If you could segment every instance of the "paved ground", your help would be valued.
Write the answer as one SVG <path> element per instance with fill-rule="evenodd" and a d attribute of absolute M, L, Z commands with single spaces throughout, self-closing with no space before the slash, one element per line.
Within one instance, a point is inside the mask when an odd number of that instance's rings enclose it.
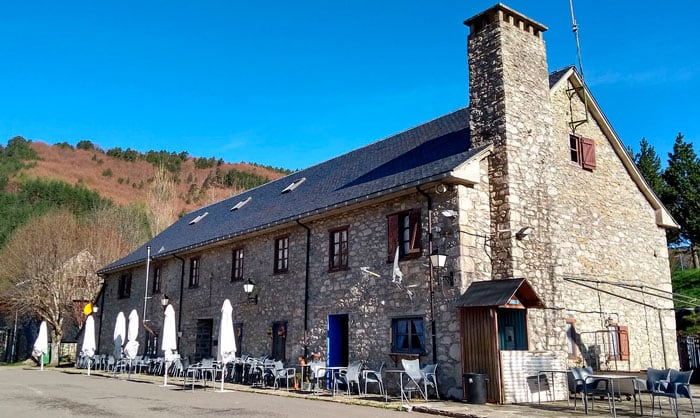
<path fill-rule="evenodd" d="M 126 375 L 115 376 L 94 370 L 88 378 L 85 370 L 47 368 L 42 372 L 36 368 L 0 367 L 0 416 L 42 417 L 111 416 L 255 416 L 278 417 L 306 416 L 383 417 L 405 416 L 404 411 L 410 411 L 416 416 L 427 414 L 458 417 L 498 418 L 525 417 L 570 417 L 580 416 L 597 417 L 612 416 L 606 401 L 597 401 L 594 410 L 585 416 L 579 401 L 578 409 L 565 401 L 516 405 L 475 405 L 452 401 L 438 401 L 402 403 L 396 400 L 388 402 L 377 396 L 316 395 L 283 390 L 252 388 L 241 385 L 225 384 L 226 393 L 219 393 L 220 383 L 206 389 L 200 386 L 192 390 L 182 387 L 182 379 L 169 379 L 168 383 L 174 386 L 162 387 L 163 377 L 133 374 L 129 382 Z M 635 417 L 632 401 L 624 400 L 617 403 L 617 417 Z M 689 400 L 681 400 L 680 416 L 692 416 Z M 646 395 L 643 399 L 644 415 L 650 416 L 652 406 Z M 663 402 L 664 416 L 672 416 L 666 402 Z M 700 394 L 700 386 L 695 392 Z"/>

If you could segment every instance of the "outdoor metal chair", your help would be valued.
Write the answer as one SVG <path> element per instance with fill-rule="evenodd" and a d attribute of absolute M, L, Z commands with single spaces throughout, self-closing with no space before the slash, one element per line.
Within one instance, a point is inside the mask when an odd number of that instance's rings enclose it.
<path fill-rule="evenodd" d="M 360 377 L 362 365 L 362 361 L 354 361 L 348 365 L 347 369 L 339 371 L 334 377 L 333 381 L 334 387 L 334 393 L 337 392 L 338 385 L 341 384 L 346 386 L 346 393 L 350 396 L 353 384 L 357 387 L 358 395 L 361 394 L 360 381 Z"/>
<path fill-rule="evenodd" d="M 423 374 L 421 373 L 419 361 L 418 359 L 410 360 L 406 359 L 402 359 L 402 364 L 407 381 L 403 383 L 402 393 L 408 392 L 407 397 L 410 401 L 412 392 L 417 391 L 427 402 L 427 393 L 425 393 L 421 387 L 425 380 Z"/>
<path fill-rule="evenodd" d="M 430 364 L 423 366 L 420 370 L 423 376 L 424 392 L 427 400 L 428 396 L 428 388 L 432 387 L 435 392 L 437 398 L 439 398 L 439 394 L 438 390 L 437 381 L 436 370 L 439 364 Z"/>
<path fill-rule="evenodd" d="M 592 379 L 588 377 L 594 372 L 589 366 L 584 368 L 571 368 L 567 374 L 569 392 L 574 395 L 574 406 L 576 411 L 577 405 L 577 394 L 581 394 L 585 406 L 587 402 L 590 395 L 594 399 L 596 395 L 608 396 L 607 380 L 601 379 Z"/>
<path fill-rule="evenodd" d="M 285 368 L 282 361 L 275 362 L 275 367 L 273 371 L 274 375 L 274 388 L 277 389 L 279 388 L 279 383 L 281 380 L 285 380 L 287 390 L 289 390 L 289 379 L 293 380 L 293 388 L 296 384 L 296 369 L 292 367 L 293 368 Z"/>
<path fill-rule="evenodd" d="M 380 395 L 384 395 L 385 391 L 383 382 L 382 373 L 383 367 L 384 369 L 385 362 L 382 362 L 379 368 L 375 369 L 366 369 L 362 370 L 362 374 L 364 382 L 364 393 L 367 394 L 367 387 L 368 383 L 378 384 L 377 385 L 379 389 Z"/>
<path fill-rule="evenodd" d="M 692 370 L 683 372 L 677 370 L 671 369 L 667 380 L 659 380 L 654 382 L 651 393 L 652 399 L 652 417 L 654 417 L 655 409 L 655 397 L 665 397 L 669 399 L 672 409 L 675 413 L 676 418 L 679 416 L 678 403 L 678 398 L 689 398 L 694 418 L 696 416 L 692 396 L 690 385 L 690 380 L 693 372 Z M 659 398 L 659 409 L 661 414 L 661 402 Z"/>

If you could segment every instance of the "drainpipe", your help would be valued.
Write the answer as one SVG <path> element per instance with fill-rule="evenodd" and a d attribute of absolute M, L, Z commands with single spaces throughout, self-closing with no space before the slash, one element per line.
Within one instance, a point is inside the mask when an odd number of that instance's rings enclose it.
<path fill-rule="evenodd" d="M 310 245 L 311 231 L 309 227 L 305 225 L 297 218 L 296 223 L 302 227 L 306 230 L 306 248 L 305 271 L 305 282 L 304 305 L 304 332 L 303 336 L 304 346 L 304 358 L 306 359 L 308 356 L 308 311 L 309 289 L 309 277 L 310 255 Z"/>
<path fill-rule="evenodd" d="M 433 364 L 437 364 L 437 353 L 436 330 L 435 320 L 434 291 L 434 285 L 433 266 L 429 263 L 429 300 L 430 306 L 431 328 L 431 334 L 432 352 Z M 429 257 L 433 252 L 433 248 L 432 243 L 433 239 L 432 226 L 432 199 L 429 194 L 426 193 L 417 186 L 417 191 L 427 199 L 428 209 L 428 229 L 429 233 L 428 248 Z"/>
<path fill-rule="evenodd" d="M 173 257 L 181 261 L 181 272 L 180 289 L 178 315 L 178 320 L 177 327 L 178 325 L 177 340 L 177 346 L 179 351 L 179 341 L 181 336 L 182 318 L 182 306 L 184 286 L 185 266 L 185 260 L 177 255 L 174 254 Z"/>
<path fill-rule="evenodd" d="M 107 287 L 107 283 L 105 279 L 103 277 L 103 283 L 100 292 L 99 296 L 101 299 L 99 315 L 99 321 L 100 321 L 98 337 L 97 347 L 99 348 L 100 347 L 101 335 L 103 320 L 104 311 L 105 305 L 105 292 Z"/>

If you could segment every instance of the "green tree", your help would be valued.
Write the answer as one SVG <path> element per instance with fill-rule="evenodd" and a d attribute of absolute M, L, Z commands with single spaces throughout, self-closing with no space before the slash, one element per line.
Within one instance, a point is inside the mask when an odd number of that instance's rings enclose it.
<path fill-rule="evenodd" d="M 692 143 L 684 142 L 684 136 L 679 132 L 673 147 L 673 152 L 669 154 L 668 166 L 662 176 L 666 186 L 662 198 L 663 202 L 680 225 L 680 230 L 675 238 L 675 242 L 686 242 L 690 244 L 694 265 L 697 269 L 698 263 L 696 249 L 700 241 L 700 161 L 692 147 Z"/>
<path fill-rule="evenodd" d="M 661 162 L 660 158 L 653 147 L 648 142 L 645 137 L 640 142 L 640 152 L 634 154 L 632 158 L 646 181 L 658 197 L 663 195 L 664 183 L 662 177 Z"/>

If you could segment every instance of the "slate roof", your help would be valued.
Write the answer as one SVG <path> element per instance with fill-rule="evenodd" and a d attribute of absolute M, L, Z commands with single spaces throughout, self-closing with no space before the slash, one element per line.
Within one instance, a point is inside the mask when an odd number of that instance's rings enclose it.
<path fill-rule="evenodd" d="M 525 307 L 543 308 L 544 305 L 527 280 L 521 278 L 513 279 L 490 280 L 473 282 L 465 292 L 457 301 L 456 307 L 466 307 L 470 308 L 481 307 L 495 307 L 507 305 L 510 300 L 515 296 Z"/>
<path fill-rule="evenodd" d="M 561 69 L 557 70 L 554 71 L 549 74 L 549 85 L 550 89 L 571 69 L 576 67 L 572 66 L 568 66 Z"/>
<path fill-rule="evenodd" d="M 98 273 L 105 273 L 145 262 L 147 245 L 151 247 L 151 256 L 155 258 L 170 255 L 289 222 L 336 208 L 342 207 L 447 177 L 452 170 L 482 151 L 485 147 L 471 150 L 468 108 L 463 108 L 426 123 L 290 175 L 189 213 L 131 254 L 101 269 Z M 306 179 L 295 190 L 282 194 L 283 189 L 302 178 Z M 252 199 L 238 210 L 230 211 L 236 204 L 249 198 Z M 189 222 L 206 213 L 204 217 L 193 225 Z"/>
<path fill-rule="evenodd" d="M 423 124 L 319 164 L 189 213 L 131 254 L 99 270 L 99 275 L 145 262 L 147 255 L 147 246 L 151 246 L 151 257 L 155 258 L 168 256 L 271 227 L 337 208 L 372 199 L 390 193 L 447 177 L 452 170 L 481 152 L 486 146 L 470 150 L 469 108 L 462 108 Z M 550 89 L 571 67 L 567 67 L 549 74 Z M 302 178 L 306 180 L 295 190 L 284 194 L 280 193 L 292 183 Z M 250 198 L 249 202 L 236 211 L 230 211 L 236 204 Z M 190 225 L 191 220 L 206 213 L 200 221 Z"/>

